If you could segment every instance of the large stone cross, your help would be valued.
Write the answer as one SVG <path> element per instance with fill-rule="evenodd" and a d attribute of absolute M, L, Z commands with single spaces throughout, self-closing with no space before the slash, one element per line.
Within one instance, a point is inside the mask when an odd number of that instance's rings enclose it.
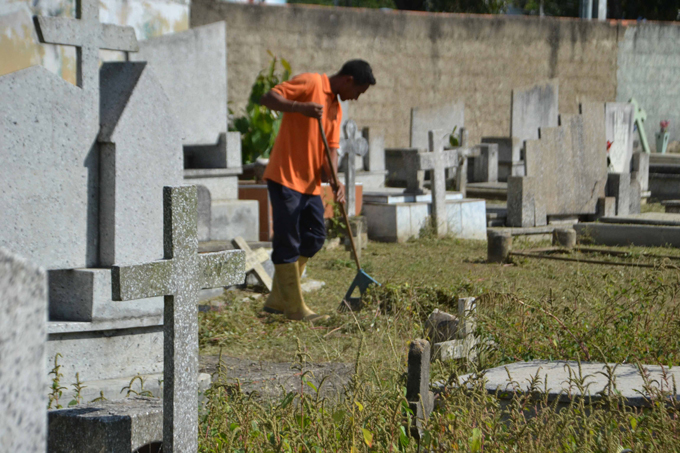
<path fill-rule="evenodd" d="M 357 137 L 357 128 L 356 123 L 352 120 L 348 120 L 345 124 L 344 131 L 347 138 L 341 139 L 339 152 L 340 156 L 347 155 L 347 167 L 345 170 L 345 182 L 346 210 L 349 216 L 356 216 L 356 199 L 355 176 L 356 170 L 355 166 L 356 156 L 364 157 L 369 149 L 367 140 L 363 137 Z"/>
<path fill-rule="evenodd" d="M 446 207 L 446 169 L 459 166 L 459 149 L 443 151 L 444 141 L 450 135 L 440 130 L 430 130 L 428 134 L 428 146 L 429 152 L 421 152 L 408 155 L 405 163 L 409 168 L 409 178 L 407 191 L 417 192 L 420 188 L 417 176 L 418 171 L 431 170 L 432 206 L 432 221 L 437 231 L 438 236 L 445 236 L 448 231 L 448 225 Z"/>
<path fill-rule="evenodd" d="M 95 95 L 96 107 L 95 113 L 98 114 L 99 93 L 99 49 L 126 51 L 138 51 L 138 44 L 133 27 L 99 23 L 99 0 L 76 0 L 76 19 L 64 17 L 49 17 L 39 16 L 35 17 L 35 23 L 38 36 L 41 42 L 46 43 L 73 46 L 77 47 L 77 86 L 81 87 L 87 93 Z"/>
<path fill-rule="evenodd" d="M 235 250 L 212 253 L 198 254 L 197 223 L 197 186 L 166 187 L 163 192 L 164 200 L 164 260 L 144 264 L 127 266 L 113 266 L 112 271 L 113 300 L 125 301 L 165 295 L 164 324 L 164 354 L 163 451 L 167 453 L 189 453 L 197 451 L 198 417 L 198 293 L 200 289 L 220 287 L 242 283 L 244 279 L 245 256 L 243 251 Z"/>

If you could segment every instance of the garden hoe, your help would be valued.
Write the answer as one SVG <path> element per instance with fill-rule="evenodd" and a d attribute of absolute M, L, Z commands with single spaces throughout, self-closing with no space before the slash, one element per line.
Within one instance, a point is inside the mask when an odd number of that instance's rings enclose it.
<path fill-rule="evenodd" d="M 360 291 L 360 295 L 364 294 L 370 285 L 374 284 L 380 286 L 378 282 L 362 270 L 357 252 L 348 217 L 344 203 L 339 203 L 341 212 L 344 219 L 353 255 L 358 271 L 337 311 L 359 311 L 361 308 L 361 296 L 357 298 L 352 297 L 352 294 L 357 287 Z M 321 119 L 318 119 L 319 128 L 325 148 L 326 155 L 331 171 L 331 182 L 334 193 L 336 194 L 339 186 L 337 174 L 332 164 L 332 159 L 329 147 Z"/>

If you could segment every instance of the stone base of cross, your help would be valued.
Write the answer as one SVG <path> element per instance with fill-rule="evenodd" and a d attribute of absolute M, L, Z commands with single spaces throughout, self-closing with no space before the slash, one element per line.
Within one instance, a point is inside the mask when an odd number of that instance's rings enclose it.
<path fill-rule="evenodd" d="M 112 271 L 113 300 L 125 301 L 165 295 L 164 324 L 164 342 L 163 451 L 175 453 L 196 452 L 198 447 L 198 295 L 200 289 L 223 287 L 242 283 L 245 275 L 245 252 L 238 250 L 199 254 L 197 230 L 197 186 L 181 186 L 177 187 L 164 187 L 164 260 L 143 264 L 127 266 L 113 266 Z"/>

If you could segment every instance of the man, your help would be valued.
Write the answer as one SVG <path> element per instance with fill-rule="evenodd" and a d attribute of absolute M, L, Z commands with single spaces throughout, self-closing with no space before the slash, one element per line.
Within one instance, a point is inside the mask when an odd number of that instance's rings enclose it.
<path fill-rule="evenodd" d="M 327 177 L 337 169 L 337 163 L 342 113 L 338 98 L 342 100 L 357 100 L 370 86 L 376 84 L 370 65 L 362 60 L 352 60 L 345 63 L 338 73 L 329 77 L 325 74 L 304 73 L 276 86 L 261 98 L 260 103 L 273 110 L 284 112 L 281 124 L 264 177 L 267 182 L 270 200 L 272 205 L 274 234 L 272 260 L 275 265 L 273 288 L 264 306 L 265 311 L 284 314 L 288 319 L 312 321 L 327 317 L 315 314 L 304 302 L 300 285 L 300 278 L 308 260 L 322 248 L 325 240 L 324 207 L 320 196 L 321 172 Z M 317 120 L 321 118 L 331 151 L 333 168 L 329 167 Z M 337 202 L 344 202 L 344 186 L 340 185 L 335 195 Z"/>

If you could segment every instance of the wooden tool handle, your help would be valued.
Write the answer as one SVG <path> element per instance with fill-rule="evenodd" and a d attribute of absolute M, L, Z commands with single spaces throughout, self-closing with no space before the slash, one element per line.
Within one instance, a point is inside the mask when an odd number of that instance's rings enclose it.
<path fill-rule="evenodd" d="M 328 161 L 331 172 L 331 183 L 333 191 L 337 194 L 337 192 L 339 185 L 337 174 L 333 164 L 329 146 L 327 140 L 321 119 L 318 120 L 319 129 L 324 143 L 326 156 Z M 340 207 L 346 226 L 355 262 L 358 270 L 361 270 L 360 260 L 359 260 L 347 212 L 346 213 L 345 203 L 339 203 Z"/>

